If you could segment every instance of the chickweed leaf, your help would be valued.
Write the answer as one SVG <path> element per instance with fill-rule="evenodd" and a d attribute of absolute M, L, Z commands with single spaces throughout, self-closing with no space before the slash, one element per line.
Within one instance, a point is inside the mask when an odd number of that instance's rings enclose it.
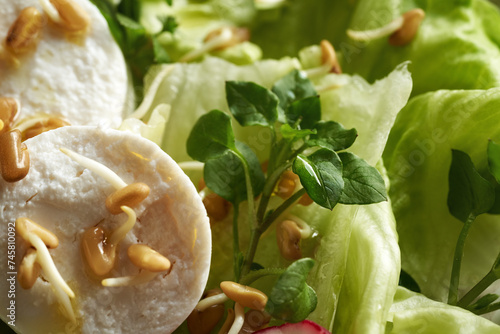
<path fill-rule="evenodd" d="M 340 201 L 344 186 L 344 181 L 342 177 L 342 163 L 338 155 L 333 151 L 326 149 L 320 149 L 309 156 L 300 155 L 294 160 L 292 168 L 294 173 L 298 175 L 303 186 L 312 200 L 321 206 L 331 210 Z"/>
<path fill-rule="evenodd" d="M 234 134 L 232 129 L 230 116 L 219 110 L 213 110 L 199 118 L 192 129 L 187 141 L 187 152 L 191 158 L 203 162 L 222 155 L 229 150 L 236 150 Z"/>
<path fill-rule="evenodd" d="M 287 123 L 293 126 L 299 122 L 299 129 L 313 129 L 315 124 L 321 120 L 321 107 L 320 100 L 319 96 L 312 96 L 294 102 L 290 104 L 286 110 Z"/>
<path fill-rule="evenodd" d="M 314 260 L 307 258 L 303 258 L 292 263 L 278 279 L 271 291 L 266 307 L 266 311 L 276 318 L 284 321 L 296 323 L 302 321 L 308 317 L 310 313 L 315 310 L 317 303 L 317 297 L 315 292 L 306 282 L 307 277 L 314 264 Z"/>
<path fill-rule="evenodd" d="M 312 147 L 314 146 L 318 146 L 329 149 L 335 151 L 343 150 L 348 148 L 353 144 L 357 137 L 357 133 L 356 129 L 352 128 L 347 130 L 339 123 L 332 121 L 323 121 L 318 123 L 313 127 L 317 130 L 317 134 L 311 136 L 307 142 L 308 145 Z"/>
<path fill-rule="evenodd" d="M 466 222 L 471 215 L 476 216 L 480 214 L 488 212 L 494 203 L 495 195 L 494 188 L 491 183 L 486 180 L 477 172 L 471 159 L 466 153 L 458 150 L 452 150 L 452 161 L 449 172 L 449 189 L 447 202 L 450 213 L 462 222 Z"/>
<path fill-rule="evenodd" d="M 236 81 L 226 81 L 226 97 L 229 108 L 236 120 L 243 126 L 259 125 L 264 126 L 272 126 L 278 118 L 278 99 L 274 93 L 263 87 L 252 82 Z"/>
<path fill-rule="evenodd" d="M 279 99 L 279 106 L 280 120 L 282 123 L 286 123 L 285 111 L 292 102 L 312 96 L 318 95 L 314 87 L 314 86 L 303 72 L 297 70 L 293 70 L 275 83 L 272 89 Z"/>
<path fill-rule="evenodd" d="M 227 150 L 224 154 L 206 161 L 204 168 L 204 177 L 207 187 L 223 198 L 236 205 L 247 199 L 247 194 L 245 174 L 242 160 L 234 151 Z M 260 166 L 260 164 L 254 152 L 246 145 L 240 142 L 236 142 L 237 149 L 244 158 L 248 164 L 252 188 L 254 196 L 258 196 L 262 191 L 265 181 L 265 177 Z"/>
<path fill-rule="evenodd" d="M 349 152 L 341 152 L 338 155 L 342 162 L 344 184 L 344 188 L 341 196 L 339 202 L 343 204 L 369 204 L 382 202 L 387 200 L 386 187 L 382 177 L 376 168 L 370 165 L 364 160 Z"/>
<path fill-rule="evenodd" d="M 316 133 L 316 130 L 304 129 L 300 129 L 302 130 L 292 128 L 289 124 L 284 124 L 280 127 L 280 131 L 283 137 L 291 141 L 293 141 L 297 139 L 303 138 Z"/>

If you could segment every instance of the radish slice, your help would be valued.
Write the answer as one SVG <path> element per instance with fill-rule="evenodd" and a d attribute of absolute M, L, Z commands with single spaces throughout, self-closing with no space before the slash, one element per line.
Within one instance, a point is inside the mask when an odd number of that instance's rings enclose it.
<path fill-rule="evenodd" d="M 289 323 L 279 326 L 270 327 L 256 332 L 254 334 L 260 333 L 264 334 L 330 334 L 330 332 L 324 328 L 317 324 L 309 320 L 305 320 L 299 323 Z"/>

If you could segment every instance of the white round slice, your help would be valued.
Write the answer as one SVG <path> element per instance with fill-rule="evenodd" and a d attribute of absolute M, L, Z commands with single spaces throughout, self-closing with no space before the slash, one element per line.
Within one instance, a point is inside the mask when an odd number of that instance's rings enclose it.
<path fill-rule="evenodd" d="M 75 126 L 61 128 L 47 132 L 26 141 L 31 160 L 31 167 L 27 177 L 16 183 L 7 183 L 0 179 L 0 213 L 1 219 L 0 248 L 4 254 L 0 269 L 3 274 L 14 271 L 8 268 L 7 256 L 9 228 L 18 217 L 27 217 L 54 233 L 59 239 L 59 246 L 49 251 L 62 277 L 76 294 L 72 306 L 77 318 L 76 324 L 72 324 L 64 315 L 49 283 L 39 277 L 31 289 L 24 291 L 16 280 L 14 298 L 8 298 L 9 280 L 0 280 L 1 309 L 0 317 L 6 322 L 12 321 L 5 311 L 13 299 L 15 303 L 15 330 L 23 334 L 38 333 L 171 333 L 185 320 L 201 297 L 208 278 L 211 253 L 211 235 L 209 222 L 202 202 L 193 184 L 176 163 L 154 143 L 128 132 L 90 127 Z M 171 260 L 172 266 L 170 273 L 163 272 L 147 283 L 122 287 L 105 287 L 101 285 L 101 278 L 92 274 L 81 252 L 81 239 L 84 231 L 97 225 L 109 230 L 115 229 L 128 219 L 126 214 L 111 215 L 106 209 L 105 200 L 116 188 L 92 171 L 81 166 L 60 151 L 61 146 L 107 166 L 126 183 L 142 182 L 150 186 L 150 194 L 135 210 L 138 222 L 119 245 L 115 267 L 107 277 L 122 277 L 139 273 L 139 269 L 133 265 L 127 255 L 127 247 L 138 242 L 147 245 Z M 26 243 L 18 235 L 15 249 L 17 270 L 26 250 Z"/>
<path fill-rule="evenodd" d="M 88 14 L 91 20 L 87 36 L 73 40 L 62 30 L 52 23 L 45 14 L 45 22 L 37 48 L 20 57 L 20 64 L 17 68 L 0 58 L 0 96 L 13 97 L 21 102 L 21 110 L 20 119 L 40 114 L 50 114 L 67 119 L 72 125 L 98 125 L 104 127 L 118 127 L 122 121 L 127 89 L 127 72 L 125 62 L 120 49 L 110 33 L 107 23 L 96 7 L 87 0 L 75 0 Z M 38 0 L 0 0 L 0 39 L 3 44 L 10 27 L 24 8 L 31 6 L 36 7 L 40 12 L 45 13 Z"/>

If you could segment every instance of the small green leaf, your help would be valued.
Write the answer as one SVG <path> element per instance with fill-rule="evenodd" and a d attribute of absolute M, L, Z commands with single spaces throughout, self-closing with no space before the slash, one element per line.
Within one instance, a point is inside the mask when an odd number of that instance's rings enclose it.
<path fill-rule="evenodd" d="M 276 94 L 279 99 L 279 104 L 280 112 L 284 117 L 285 111 L 289 105 L 295 101 L 303 99 L 307 97 L 314 96 L 318 95 L 313 85 L 304 73 L 298 70 L 293 70 L 274 84 L 272 91 Z"/>
<path fill-rule="evenodd" d="M 140 16 L 141 10 L 141 5 L 140 0 L 121 0 L 118 6 L 118 10 L 119 12 L 135 21 L 138 21 Z"/>
<path fill-rule="evenodd" d="M 173 0 L 165 0 L 168 5 L 171 6 L 173 5 Z"/>
<path fill-rule="evenodd" d="M 268 302 L 266 306 L 266 311 L 276 318 L 284 321 L 296 323 L 302 321 L 308 317 L 311 312 L 313 312 L 317 304 L 317 297 L 315 292 L 306 282 L 307 277 L 314 264 L 314 260 L 308 258 L 304 258 L 293 262 L 278 279 L 271 291 Z"/>
<path fill-rule="evenodd" d="M 112 6 L 108 0 L 90 0 L 100 11 L 103 16 L 106 20 L 111 33 L 117 43 L 120 47 L 123 52 L 125 48 L 125 32 L 123 28 L 118 19 L 116 9 Z"/>
<path fill-rule="evenodd" d="M 340 199 L 344 186 L 344 181 L 342 177 L 342 162 L 336 153 L 327 149 L 321 149 L 308 156 L 300 155 L 293 161 L 293 172 L 299 176 L 301 183 L 306 190 L 311 199 L 319 205 L 328 209 L 333 209 Z"/>
<path fill-rule="evenodd" d="M 164 63 L 169 63 L 171 60 L 168 54 L 164 48 L 163 48 L 158 40 L 155 36 L 152 36 L 153 47 L 154 55 L 154 59 L 155 63 L 161 64 Z"/>
<path fill-rule="evenodd" d="M 488 143 L 487 151 L 489 168 L 490 173 L 492 174 L 498 183 L 500 183 L 500 145 L 491 140 Z"/>
<path fill-rule="evenodd" d="M 417 283 L 413 278 L 413 277 L 403 270 L 401 270 L 400 275 L 399 281 L 398 285 L 406 288 L 412 291 L 419 293 L 421 292 L 421 290 Z"/>
<path fill-rule="evenodd" d="M 168 32 L 173 33 L 175 32 L 177 27 L 178 27 L 178 24 L 175 18 L 176 17 L 170 16 L 160 16 L 162 17 L 158 17 L 158 18 L 162 24 L 162 28 L 160 32 L 157 33 L 157 35 L 163 32 Z"/>
<path fill-rule="evenodd" d="M 236 150 L 234 134 L 232 129 L 230 116 L 223 112 L 218 110 L 213 110 L 199 118 L 192 129 L 187 141 L 187 153 L 194 159 L 205 163 L 208 159 L 215 158 L 225 153 L 229 150 Z"/>
<path fill-rule="evenodd" d="M 492 206 L 488 212 L 490 214 L 500 214 L 500 185 L 496 184 L 495 187 L 494 192 L 495 190 L 495 198 L 493 206 Z"/>
<path fill-rule="evenodd" d="M 227 150 L 224 154 L 211 159 L 207 160 L 204 167 L 204 177 L 207 187 L 223 198 L 236 205 L 247 199 L 247 192 L 245 174 L 242 160 L 234 151 Z M 258 196 L 262 191 L 265 181 L 265 177 L 260 166 L 260 164 L 254 152 L 246 145 L 240 142 L 236 142 L 236 148 L 248 163 L 251 183 L 254 196 Z"/>
<path fill-rule="evenodd" d="M 243 126 L 259 125 L 264 126 L 272 126 L 277 119 L 278 113 L 277 109 L 278 103 L 278 99 L 275 94 L 263 87 L 252 82 L 236 81 L 226 81 L 226 97 L 229 108 L 236 120 Z"/>
<path fill-rule="evenodd" d="M 495 294 L 486 294 L 480 298 L 473 304 L 468 307 L 468 309 L 474 310 L 478 310 L 488 306 L 489 305 L 494 302 L 499 298 L 499 295 Z"/>
<path fill-rule="evenodd" d="M 494 187 L 477 172 L 469 156 L 464 152 L 457 150 L 452 150 L 452 161 L 449 172 L 449 189 L 447 202 L 450 213 L 459 220 L 465 223 L 471 215 L 476 216 L 489 211 L 494 204 L 495 196 Z"/>
<path fill-rule="evenodd" d="M 321 107 L 320 100 L 319 96 L 312 96 L 294 102 L 287 107 L 286 111 L 287 123 L 294 127 L 296 123 L 300 121 L 299 128 L 302 129 L 313 129 L 315 124 L 321 120 Z"/>
<path fill-rule="evenodd" d="M 386 187 L 382 177 L 376 168 L 370 165 L 364 160 L 349 152 L 341 152 L 338 155 L 342 162 L 344 184 L 344 188 L 341 196 L 339 202 L 343 204 L 369 204 L 382 202 L 387 200 Z"/>
<path fill-rule="evenodd" d="M 284 124 L 280 127 L 280 131 L 283 137 L 284 138 L 288 139 L 291 141 L 293 141 L 297 139 L 303 138 L 316 133 L 316 130 L 304 129 L 300 130 L 292 128 L 289 124 Z"/>
<path fill-rule="evenodd" d="M 307 143 L 310 147 L 318 146 L 329 149 L 335 151 L 343 150 L 348 148 L 353 144 L 357 137 L 357 132 L 354 128 L 347 130 L 340 124 L 336 122 L 332 121 L 318 122 L 313 129 L 317 129 L 317 134 L 310 137 Z"/>

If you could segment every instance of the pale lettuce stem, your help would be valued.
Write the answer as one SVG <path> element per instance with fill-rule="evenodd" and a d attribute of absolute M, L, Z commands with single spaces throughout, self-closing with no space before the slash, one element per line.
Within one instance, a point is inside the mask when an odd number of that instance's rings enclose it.
<path fill-rule="evenodd" d="M 471 226 L 477 216 L 470 214 L 467 220 L 464 224 L 459 236 L 455 250 L 452 269 L 450 283 L 448 299 L 448 304 L 452 305 L 456 305 L 458 300 L 458 294 L 460 275 L 461 265 L 463 257 L 465 242 Z"/>
<path fill-rule="evenodd" d="M 468 306 L 485 290 L 494 282 L 498 279 L 496 275 L 493 271 L 491 271 L 486 275 L 468 292 L 457 302 L 457 306 L 464 308 Z"/>

